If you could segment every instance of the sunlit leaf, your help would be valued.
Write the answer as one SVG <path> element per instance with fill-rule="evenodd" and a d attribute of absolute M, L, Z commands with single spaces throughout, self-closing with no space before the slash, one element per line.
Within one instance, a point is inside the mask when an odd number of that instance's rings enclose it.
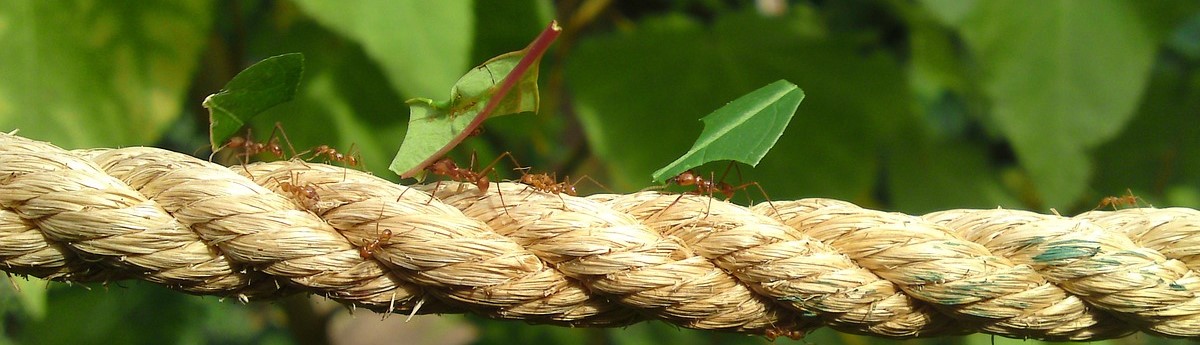
<path fill-rule="evenodd" d="M 537 111 L 539 102 L 537 85 L 538 61 L 561 30 L 553 21 L 529 46 L 520 51 L 500 55 L 471 70 L 461 78 L 452 89 L 450 101 L 436 102 L 430 99 L 419 98 L 408 101 L 410 108 L 410 121 L 408 131 L 402 144 L 389 169 L 405 178 L 415 176 L 426 165 L 443 155 L 463 139 L 487 117 Z"/>
<path fill-rule="evenodd" d="M 414 0 L 367 1 L 361 0 L 343 1 L 297 0 L 299 7 L 322 24 L 360 44 L 367 54 L 382 67 L 395 89 L 408 96 L 438 94 L 447 89 L 464 68 L 469 67 L 474 21 L 471 1 L 443 1 L 433 2 Z"/>
<path fill-rule="evenodd" d="M 265 59 L 249 67 L 236 75 L 221 91 L 206 98 L 202 105 L 210 111 L 210 143 L 213 151 L 248 121 L 267 109 L 293 99 L 303 73 L 304 58 L 302 54 L 290 53 Z"/>
<path fill-rule="evenodd" d="M 661 182 L 684 171 L 709 162 L 723 160 L 735 160 L 755 167 L 783 133 L 805 95 L 803 91 L 795 85 L 785 80 L 780 80 L 741 97 L 720 108 L 701 119 L 706 126 L 690 150 L 678 159 L 655 172 L 652 176 L 655 182 Z"/>
<path fill-rule="evenodd" d="M 1047 207 L 1066 207 L 1082 194 L 1091 174 L 1087 150 L 1117 134 L 1132 116 L 1144 90 L 1156 48 L 1156 40 L 1131 2 L 1117 1 L 1062 2 L 1021 1 L 980 2 L 962 22 L 961 30 L 967 44 L 978 59 L 985 78 L 982 82 L 985 92 L 991 99 L 991 113 L 999 130 L 1010 140 L 1021 164 L 1028 171 Z"/>
<path fill-rule="evenodd" d="M 70 148 L 146 145 L 158 141 L 170 123 L 180 116 L 186 92 L 192 84 L 201 50 L 207 43 L 214 6 L 211 1 L 199 0 L 157 2 L 61 1 L 12 0 L 0 2 L 0 132 L 20 128 L 20 134 Z"/>

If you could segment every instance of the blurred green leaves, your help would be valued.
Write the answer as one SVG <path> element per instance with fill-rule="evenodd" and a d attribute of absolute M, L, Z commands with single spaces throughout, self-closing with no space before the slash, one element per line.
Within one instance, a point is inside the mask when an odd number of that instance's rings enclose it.
<path fill-rule="evenodd" d="M 440 94 L 449 89 L 468 66 L 471 49 L 474 20 L 471 1 L 445 1 L 432 6 L 427 2 L 419 0 L 361 0 L 343 1 L 297 0 L 297 4 L 318 21 L 344 36 L 362 45 L 369 56 L 384 69 L 389 80 L 400 93 L 408 95 L 429 95 Z"/>
<path fill-rule="evenodd" d="M 0 106 L 0 127 L 20 129 L 22 135 L 52 141 L 58 145 L 71 148 L 140 145 L 155 142 L 170 123 L 178 117 L 183 94 L 190 85 L 206 35 L 210 29 L 213 5 L 208 0 L 186 0 L 165 2 L 53 1 L 14 0 L 0 2 Z"/>
<path fill-rule="evenodd" d="M 696 118 L 737 97 L 781 78 L 803 86 L 806 94 L 803 116 L 793 117 L 790 128 L 757 168 L 746 172 L 749 179 L 759 181 L 776 199 L 786 199 L 808 194 L 851 199 L 870 192 L 880 165 L 878 145 L 893 137 L 901 124 L 915 120 L 911 96 L 898 63 L 880 52 L 866 52 L 850 37 L 823 37 L 804 30 L 817 20 L 799 11 L 783 18 L 764 18 L 750 11 L 718 16 L 710 27 L 685 17 L 671 15 L 644 19 L 635 30 L 596 37 L 581 44 L 568 62 L 566 73 L 574 93 L 583 127 L 596 155 L 610 164 L 615 188 L 625 190 L 645 188 L 645 177 L 687 150 L 700 127 Z M 870 94 L 868 102 L 859 97 Z M 641 76 L 633 82 L 628 76 Z"/>
<path fill-rule="evenodd" d="M 1000 131 L 1010 140 L 1022 165 L 1028 170 L 1040 194 L 1049 207 L 1067 207 L 1083 193 L 1091 173 L 1087 150 L 1112 138 L 1130 119 L 1146 84 L 1159 37 L 1152 37 L 1143 24 L 1144 20 L 1129 1 L 1063 2 L 1029 1 L 981 1 L 962 21 L 960 27 L 964 39 L 982 67 L 982 86 L 992 103 L 991 115 Z"/>

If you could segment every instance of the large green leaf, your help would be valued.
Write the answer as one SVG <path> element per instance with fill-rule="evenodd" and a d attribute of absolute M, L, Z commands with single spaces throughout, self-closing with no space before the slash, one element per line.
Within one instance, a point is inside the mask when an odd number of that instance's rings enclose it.
<path fill-rule="evenodd" d="M 504 54 L 494 58 L 471 70 L 460 79 L 451 91 L 450 101 L 436 102 L 430 99 L 420 98 L 409 100 L 410 110 L 409 130 L 389 169 L 405 178 L 414 177 L 427 165 L 444 155 L 460 142 L 485 120 L 490 117 L 526 112 L 536 112 L 539 105 L 537 81 L 540 59 L 561 31 L 556 22 L 552 22 L 547 28 L 523 50 Z"/>
<path fill-rule="evenodd" d="M 301 53 L 290 53 L 265 59 L 247 68 L 238 74 L 219 92 L 208 97 L 203 102 L 203 106 L 210 111 L 210 144 L 213 151 L 217 150 L 220 145 L 248 121 L 262 112 L 276 105 L 289 101 L 294 97 L 303 72 L 304 59 Z"/>
<path fill-rule="evenodd" d="M 1027 169 L 1047 206 L 1066 207 L 1083 192 L 1091 175 L 1086 150 L 1113 137 L 1128 121 L 1143 92 L 1150 66 L 1156 50 L 1156 43 L 1132 4 L 1124 1 L 1052 2 L 1028 0 L 980 2 L 962 22 L 961 31 L 984 73 L 984 91 L 992 100 L 992 115 L 998 128 L 1011 142 L 1023 167 Z"/>
<path fill-rule="evenodd" d="M 461 72 L 469 66 L 474 19 L 471 1 L 450 1 L 432 2 L 416 0 L 360 0 L 344 1 L 296 0 L 301 8 L 318 21 L 362 45 L 369 56 L 382 66 L 394 88 L 406 95 L 428 95 L 439 94 L 450 88 Z"/>
<path fill-rule="evenodd" d="M 205 43 L 211 20 L 211 2 L 206 0 L 155 2 L 60 1 L 13 0 L 0 2 L 0 121 L 1 130 L 20 129 L 22 135 L 55 142 L 64 147 L 82 147 L 144 145 L 157 141 L 167 124 L 179 116 L 184 94 L 195 71 L 198 54 Z"/>
<path fill-rule="evenodd" d="M 654 172 L 652 177 L 655 182 L 661 182 L 684 171 L 712 161 L 725 160 L 735 160 L 755 167 L 783 133 L 800 103 L 804 98 L 804 92 L 797 86 L 784 80 L 779 80 L 743 96 L 718 109 L 701 119 L 705 125 L 704 130 L 688 152 L 673 162 Z"/>

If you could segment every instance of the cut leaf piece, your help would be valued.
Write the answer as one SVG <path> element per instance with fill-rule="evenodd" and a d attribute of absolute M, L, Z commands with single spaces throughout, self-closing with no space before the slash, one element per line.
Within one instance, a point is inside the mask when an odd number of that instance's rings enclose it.
<path fill-rule="evenodd" d="M 561 31 L 556 21 L 552 23 L 525 49 L 500 55 L 471 70 L 460 79 L 451 90 L 451 99 L 446 102 L 437 102 L 430 99 L 420 98 L 409 100 L 410 112 L 410 123 L 404 140 L 389 169 L 405 178 L 414 177 L 426 166 L 444 155 L 464 139 L 488 117 L 537 111 L 539 102 L 537 85 L 538 61 Z"/>
<path fill-rule="evenodd" d="M 721 160 L 735 160 L 755 167 L 779 138 L 805 96 L 804 91 L 786 80 L 779 80 L 733 101 L 701 119 L 704 124 L 704 129 L 699 138 L 688 152 L 675 161 L 656 171 L 652 176 L 654 182 L 662 182 L 687 170 L 709 162 Z"/>
<path fill-rule="evenodd" d="M 271 107 L 293 99 L 303 73 L 304 57 L 299 53 L 290 53 L 264 59 L 240 72 L 219 92 L 209 96 L 204 101 L 202 105 L 210 111 L 210 146 L 215 150 L 249 120 Z"/>

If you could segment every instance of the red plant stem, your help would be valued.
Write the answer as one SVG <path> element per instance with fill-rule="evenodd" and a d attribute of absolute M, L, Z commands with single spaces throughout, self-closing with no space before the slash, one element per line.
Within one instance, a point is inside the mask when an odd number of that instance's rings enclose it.
<path fill-rule="evenodd" d="M 563 30 L 556 21 L 552 21 L 529 46 L 524 49 L 526 53 L 518 63 L 503 80 L 492 96 L 485 105 L 484 109 L 457 135 L 447 144 L 418 165 L 401 175 L 402 178 L 409 178 L 414 176 L 436 160 L 442 157 L 464 140 L 476 128 L 485 121 L 509 92 L 529 69 L 537 63 Z"/>

